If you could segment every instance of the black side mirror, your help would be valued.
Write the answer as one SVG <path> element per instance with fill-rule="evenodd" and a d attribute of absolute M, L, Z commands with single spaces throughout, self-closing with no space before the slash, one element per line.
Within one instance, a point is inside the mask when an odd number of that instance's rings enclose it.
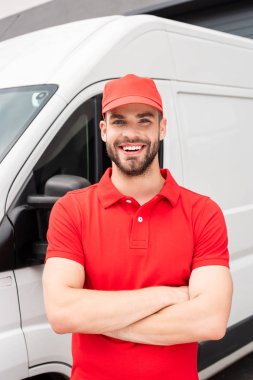
<path fill-rule="evenodd" d="M 56 175 L 48 179 L 45 185 L 45 190 L 44 195 L 32 195 L 28 196 L 27 201 L 28 205 L 38 209 L 44 208 L 51 209 L 53 205 L 58 199 L 69 191 L 78 189 L 92 185 L 88 180 L 82 177 L 72 175 L 68 175 L 60 174 L 61 175 Z"/>
<path fill-rule="evenodd" d="M 31 195 L 27 197 L 27 206 L 24 207 L 23 214 L 23 221 L 25 215 L 28 214 L 34 213 L 37 221 L 36 225 L 37 225 L 38 230 L 35 237 L 35 231 L 30 237 L 31 253 L 27 255 L 28 249 L 26 249 L 26 264 L 33 265 L 42 264 L 44 261 L 47 248 L 46 234 L 50 212 L 54 204 L 58 199 L 69 191 L 87 187 L 92 184 L 88 180 L 82 177 L 71 175 L 56 175 L 47 180 L 45 187 L 44 195 Z M 28 218 L 34 229 L 34 223 Z M 28 238 L 24 236 L 25 241 Z M 25 225 L 28 225 L 27 221 Z"/>

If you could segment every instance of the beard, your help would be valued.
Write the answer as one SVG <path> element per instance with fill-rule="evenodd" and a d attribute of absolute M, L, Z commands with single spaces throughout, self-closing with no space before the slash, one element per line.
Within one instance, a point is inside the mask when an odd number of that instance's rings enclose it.
<path fill-rule="evenodd" d="M 149 140 L 133 139 L 135 140 L 127 139 L 121 140 L 117 140 L 112 144 L 106 143 L 106 150 L 109 157 L 111 159 L 124 175 L 129 176 L 138 176 L 144 174 L 148 169 L 154 160 L 158 152 L 160 143 L 159 137 L 152 145 Z M 119 145 L 125 143 L 141 143 L 145 144 L 146 153 L 143 158 L 132 156 L 127 156 L 124 160 L 120 158 L 118 153 Z"/>

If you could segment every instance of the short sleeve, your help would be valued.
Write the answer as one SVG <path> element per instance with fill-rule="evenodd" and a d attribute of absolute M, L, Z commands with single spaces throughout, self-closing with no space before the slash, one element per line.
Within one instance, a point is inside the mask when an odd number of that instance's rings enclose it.
<path fill-rule="evenodd" d="M 229 267 L 229 259 L 228 244 L 227 229 L 224 216 L 218 204 L 209 198 L 207 198 L 202 210 L 196 218 L 194 226 L 194 232 L 195 240 L 192 264 L 192 269 L 202 266 L 213 265 L 220 265 Z"/>
<path fill-rule="evenodd" d="M 53 207 L 49 219 L 49 225 L 47 233 L 48 249 L 47 247 L 46 259 L 53 257 L 58 257 L 70 259 L 84 265 L 84 255 L 80 230 L 80 215 L 79 215 L 72 199 L 70 196 L 66 195 L 58 200 Z"/>

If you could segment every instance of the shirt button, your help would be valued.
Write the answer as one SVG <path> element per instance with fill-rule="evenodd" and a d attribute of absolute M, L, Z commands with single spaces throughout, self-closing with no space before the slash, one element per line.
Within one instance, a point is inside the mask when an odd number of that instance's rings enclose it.
<path fill-rule="evenodd" d="M 137 220 L 139 221 L 137 222 L 141 222 L 139 223 L 143 222 L 143 219 L 140 215 Z"/>
<path fill-rule="evenodd" d="M 127 198 L 126 203 L 130 203 L 128 204 L 132 203 L 132 201 L 128 199 Z"/>

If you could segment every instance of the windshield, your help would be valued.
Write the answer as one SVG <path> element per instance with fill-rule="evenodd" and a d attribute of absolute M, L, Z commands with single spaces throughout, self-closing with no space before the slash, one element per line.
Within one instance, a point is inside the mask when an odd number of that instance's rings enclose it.
<path fill-rule="evenodd" d="M 4 89 L 0 89 L 0 161 L 1 161 L 28 126 L 34 119 L 58 88 L 56 85 L 40 85 L 36 86 L 30 86 Z"/>

